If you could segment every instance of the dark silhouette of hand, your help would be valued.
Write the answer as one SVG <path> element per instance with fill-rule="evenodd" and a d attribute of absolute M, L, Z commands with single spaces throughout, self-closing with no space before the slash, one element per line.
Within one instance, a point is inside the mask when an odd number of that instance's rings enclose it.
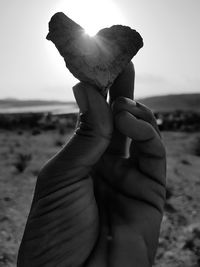
<path fill-rule="evenodd" d="M 134 77 L 134 70 L 131 62 L 117 79 L 110 90 L 110 101 L 109 105 L 96 89 L 86 84 L 80 83 L 74 88 L 74 93 L 81 112 L 79 123 L 75 133 L 65 147 L 51 159 L 47 163 L 42 169 L 38 177 L 33 200 L 20 248 L 18 258 L 18 267 L 30 266 L 67 267 L 119 267 L 144 267 L 152 265 L 157 247 L 159 233 L 165 199 L 165 150 L 152 112 L 142 105 L 133 101 Z"/>

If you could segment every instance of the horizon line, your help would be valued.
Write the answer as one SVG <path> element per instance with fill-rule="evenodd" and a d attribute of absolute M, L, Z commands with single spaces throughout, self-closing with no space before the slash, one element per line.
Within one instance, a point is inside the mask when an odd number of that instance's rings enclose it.
<path fill-rule="evenodd" d="M 74 100 L 64 100 L 64 101 L 59 99 L 55 99 L 37 98 L 25 98 L 7 97 L 3 97 L 5 98 L 0 98 L 0 101 L 39 101 L 51 102 L 68 103 L 76 103 L 76 101 Z M 200 94 L 200 92 L 196 91 L 198 92 L 184 93 L 185 92 L 177 93 L 159 94 L 147 96 L 144 96 L 136 98 L 137 99 L 145 99 L 155 97 L 161 97 L 173 95 L 173 96 L 186 95 L 191 95 Z"/>

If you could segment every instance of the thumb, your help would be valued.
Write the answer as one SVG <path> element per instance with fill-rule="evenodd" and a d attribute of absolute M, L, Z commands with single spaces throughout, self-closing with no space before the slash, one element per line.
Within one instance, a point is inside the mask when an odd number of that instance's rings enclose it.
<path fill-rule="evenodd" d="M 105 99 L 98 91 L 96 88 L 88 84 L 81 82 L 79 83 L 73 87 L 73 91 L 75 98 L 80 110 L 80 119 L 82 123 L 87 123 L 89 127 L 90 126 L 92 131 L 97 135 L 99 135 L 103 136 L 107 139 L 111 138 L 112 130 L 112 125 L 111 112 L 110 108 Z"/>
<path fill-rule="evenodd" d="M 98 236 L 98 218 L 91 179 L 85 179 L 88 175 L 93 165 L 97 162 L 108 146 L 112 131 L 112 122 L 111 111 L 104 97 L 94 88 L 86 84 L 80 83 L 73 88 L 75 97 L 80 108 L 80 122 L 73 136 L 63 149 L 52 158 L 47 163 L 42 169 L 38 177 L 31 209 L 20 250 L 18 260 L 18 266 L 28 266 L 31 260 L 31 266 L 65 266 L 82 266 L 92 251 Z"/>
<path fill-rule="evenodd" d="M 80 114 L 79 123 L 77 128 L 71 140 L 66 146 L 63 151 L 67 159 L 71 164 L 80 166 L 90 167 L 96 163 L 100 158 L 106 149 L 110 141 L 112 133 L 112 113 L 108 104 L 103 96 L 98 92 L 96 88 L 88 84 L 82 82 L 74 86 L 73 89 L 74 95 L 80 110 Z"/>
<path fill-rule="evenodd" d="M 40 172 L 39 176 L 40 176 L 39 182 L 37 186 L 38 196 L 47 195 L 50 190 L 55 190 L 57 184 L 62 184 L 63 182 L 67 185 L 80 180 L 88 175 L 92 167 L 100 158 L 106 149 L 110 141 L 112 133 L 112 113 L 108 104 L 103 96 L 93 87 L 85 83 L 78 83 L 73 89 L 74 94 L 78 105 L 80 109 L 80 120 L 77 128 L 70 140 L 54 157 L 47 162 Z M 46 177 L 48 177 L 48 188 L 46 185 Z"/>

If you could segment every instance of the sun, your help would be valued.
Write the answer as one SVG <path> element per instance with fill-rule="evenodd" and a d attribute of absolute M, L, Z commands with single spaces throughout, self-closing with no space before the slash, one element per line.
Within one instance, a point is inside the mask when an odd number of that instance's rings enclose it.
<path fill-rule="evenodd" d="M 72 0 L 70 1 L 64 0 L 57 6 L 56 11 L 60 11 L 65 13 L 69 17 L 79 24 L 79 25 L 83 27 L 88 35 L 93 36 L 102 28 L 109 27 L 115 24 L 121 24 L 125 25 L 126 21 L 117 5 L 111 0 Z"/>

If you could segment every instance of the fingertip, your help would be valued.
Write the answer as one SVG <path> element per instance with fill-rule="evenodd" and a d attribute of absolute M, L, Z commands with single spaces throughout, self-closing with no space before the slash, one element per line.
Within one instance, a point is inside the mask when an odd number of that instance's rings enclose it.
<path fill-rule="evenodd" d="M 137 102 L 128 98 L 120 96 L 120 97 L 117 98 L 112 104 L 111 109 L 112 107 L 113 114 L 117 114 L 119 112 L 123 110 L 129 111 L 133 109 L 137 106 Z"/>
<path fill-rule="evenodd" d="M 112 131 L 113 131 L 113 126 L 112 113 L 108 104 L 105 98 L 101 94 L 96 87 L 86 83 L 81 82 L 74 86 L 73 90 L 76 100 L 81 112 L 82 113 L 83 113 L 82 119 L 83 117 L 86 123 L 87 121 L 87 126 L 91 127 L 95 133 L 96 134 L 100 136 L 100 135 L 106 137 L 110 139 Z"/>
<path fill-rule="evenodd" d="M 135 106 L 137 105 L 136 101 L 133 100 L 129 98 L 122 96 L 118 97 L 115 101 L 116 105 L 122 106 L 124 108 L 128 105 Z"/>
<path fill-rule="evenodd" d="M 133 99 L 134 89 L 135 73 L 134 66 L 132 62 L 130 62 L 125 68 L 122 72 L 116 79 L 111 87 L 109 91 L 109 93 L 110 101 L 109 99 L 110 105 L 116 99 L 121 96 L 127 97 L 128 98 Z"/>
<path fill-rule="evenodd" d="M 136 141 L 147 141 L 155 137 L 156 136 L 156 132 L 154 128 L 153 128 L 151 124 L 143 120 L 139 119 L 136 117 L 131 113 L 125 110 L 118 112 L 115 117 L 115 124 L 118 130 L 123 134 L 131 138 Z"/>
<path fill-rule="evenodd" d="M 88 101 L 87 96 L 85 92 L 86 89 L 84 85 L 81 82 L 77 84 L 72 88 L 74 96 L 81 113 L 85 113 L 88 109 Z"/>
<path fill-rule="evenodd" d="M 106 102 L 105 98 L 101 94 L 96 87 L 84 82 L 79 82 L 79 83 L 75 85 L 72 89 L 73 89 L 74 96 L 76 100 L 81 112 L 84 113 L 90 109 L 94 110 L 95 109 L 100 108 L 101 110 L 101 106 Z"/>

